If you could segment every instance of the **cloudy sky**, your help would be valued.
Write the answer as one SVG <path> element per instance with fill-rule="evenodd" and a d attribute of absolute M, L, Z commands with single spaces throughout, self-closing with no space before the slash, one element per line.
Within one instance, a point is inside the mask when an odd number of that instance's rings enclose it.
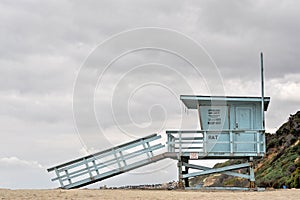
<path fill-rule="evenodd" d="M 265 77 L 265 93 L 272 98 L 266 117 L 266 130 L 273 133 L 293 113 L 299 110 L 300 88 L 299 46 L 300 42 L 300 4 L 297 0 L 273 1 L 182 1 L 75 1 L 37 1 L 33 0 L 19 1 L 1 0 L 0 5 L 0 104 L 1 139 L 0 144 L 0 188 L 49 188 L 58 187 L 58 183 L 51 183 L 50 178 L 54 176 L 45 172 L 48 167 L 79 157 L 95 150 L 99 150 L 156 132 L 163 135 L 166 129 L 186 128 L 191 129 L 197 128 L 197 114 L 192 111 L 186 112 L 179 100 L 179 94 L 220 95 L 239 95 L 260 96 L 259 52 L 264 51 Z M 93 185 L 119 185 L 166 182 L 177 178 L 176 164 L 171 161 L 166 161 L 161 164 L 165 168 L 149 173 L 143 173 L 159 166 L 158 164 L 107 180 Z M 180 56 L 157 48 L 129 52 L 121 56 L 126 50 L 132 50 L 142 44 L 153 45 L 157 41 L 161 47 L 176 50 L 196 63 L 196 69 Z M 151 32 L 142 27 L 154 27 L 161 28 L 161 32 Z M 131 30 L 146 30 L 130 36 L 125 35 Z"/>

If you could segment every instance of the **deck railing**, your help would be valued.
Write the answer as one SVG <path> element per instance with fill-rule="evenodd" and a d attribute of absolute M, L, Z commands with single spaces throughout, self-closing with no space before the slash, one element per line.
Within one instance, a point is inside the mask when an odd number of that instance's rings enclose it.
<path fill-rule="evenodd" d="M 265 136 L 263 130 L 224 130 L 220 131 L 214 130 L 207 131 L 201 130 L 172 130 L 166 131 L 167 137 L 167 142 L 168 152 L 176 152 L 183 156 L 191 156 L 191 153 L 196 153 L 200 156 L 225 157 L 250 157 L 248 156 L 260 157 L 265 154 Z"/>

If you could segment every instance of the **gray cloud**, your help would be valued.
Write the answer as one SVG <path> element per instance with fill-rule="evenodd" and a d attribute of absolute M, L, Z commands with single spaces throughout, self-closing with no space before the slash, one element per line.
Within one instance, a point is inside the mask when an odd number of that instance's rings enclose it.
<path fill-rule="evenodd" d="M 0 161 L 19 160 L 18 163 L 33 163 L 26 160 L 34 160 L 44 167 L 69 160 L 82 155 L 82 149 L 85 144 L 77 134 L 73 123 L 72 103 L 73 87 L 81 66 L 93 49 L 107 38 L 122 31 L 139 27 L 159 27 L 177 30 L 191 37 L 204 46 L 217 65 L 224 81 L 225 93 L 229 95 L 247 95 L 260 96 L 259 79 L 259 53 L 263 50 L 265 58 L 266 93 L 272 98 L 267 116 L 267 130 L 273 131 L 299 108 L 300 69 L 298 65 L 300 39 L 299 2 L 290 0 L 275 3 L 270 0 L 257 2 L 249 1 L 149 1 L 67 1 L 1 1 L 0 6 L 0 105 L 1 136 L 5 139 L 0 140 Z M 186 94 L 187 87 L 183 86 L 179 75 L 162 68 L 156 71 L 135 70 L 116 84 L 121 76 L 134 66 L 151 62 L 166 64 L 179 71 L 198 94 L 210 94 L 204 79 L 214 82 L 214 77 L 197 77 L 191 67 L 180 59 L 168 54 L 155 51 L 134 52 L 116 62 L 104 76 L 104 84 L 95 90 L 96 107 L 97 114 L 105 131 L 104 135 L 94 134 L 98 127 L 90 126 L 94 122 L 83 112 L 81 124 L 87 127 L 86 138 L 96 142 L 89 146 L 99 150 L 131 139 L 119 131 L 111 118 L 112 89 L 116 88 L 114 103 L 119 121 L 124 129 L 131 131 L 140 130 L 142 135 L 159 129 L 162 120 L 167 119 L 165 128 L 177 128 L 182 120 L 186 128 L 195 127 L 195 111 L 183 115 L 177 99 L 160 87 L 152 86 L 138 91 L 129 102 L 127 98 L 134 89 L 144 81 L 161 81 L 178 94 Z M 1 166 L 1 180 L 11 183 L 5 186 L 14 188 L 23 187 L 52 187 L 45 180 L 44 168 L 34 167 L 34 173 L 28 165 L 17 165 L 24 168 L 24 173 L 19 181 L 9 182 L 11 174 L 16 173 L 15 168 L 9 169 Z M 122 175 L 120 183 L 126 184 L 129 178 L 130 184 L 139 183 L 145 178 L 152 183 L 158 181 L 149 175 L 131 175 Z M 127 112 L 122 105 L 129 105 L 134 122 L 140 125 L 147 125 L 152 119 L 152 124 L 143 130 L 136 128 L 128 118 Z M 165 117 L 162 109 L 155 106 L 148 112 L 155 103 L 166 106 L 169 115 Z M 94 85 L 85 84 L 82 93 L 83 98 L 87 91 L 95 89 Z M 176 176 L 161 172 L 161 181 L 172 179 Z M 114 178 L 99 184 L 117 185 L 118 179 Z M 105 52 L 105 56 L 110 57 L 119 48 L 115 46 L 110 52 Z M 84 110 L 90 101 L 82 101 L 80 108 Z M 98 68 L 98 58 L 88 60 Z M 102 143 L 103 136 L 109 139 Z M 203 67 L 203 72 L 210 69 Z"/>

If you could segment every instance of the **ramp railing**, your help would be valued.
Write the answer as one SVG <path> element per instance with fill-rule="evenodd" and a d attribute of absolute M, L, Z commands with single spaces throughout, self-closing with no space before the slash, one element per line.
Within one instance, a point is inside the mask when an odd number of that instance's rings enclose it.
<path fill-rule="evenodd" d="M 48 169 L 48 173 L 54 171 L 57 176 L 51 180 L 54 181 L 59 181 L 61 188 L 69 189 L 81 187 L 119 174 L 138 168 L 157 161 L 164 158 L 164 157 L 154 155 L 154 151 L 160 149 L 164 147 L 161 143 L 151 144 L 161 138 L 161 135 L 154 134 L 149 136 L 135 140 L 131 142 L 108 149 L 100 152 L 77 159 Z"/>

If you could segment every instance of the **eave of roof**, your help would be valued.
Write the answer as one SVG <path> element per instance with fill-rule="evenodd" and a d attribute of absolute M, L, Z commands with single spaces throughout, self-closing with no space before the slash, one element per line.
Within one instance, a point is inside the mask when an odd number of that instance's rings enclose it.
<path fill-rule="evenodd" d="M 180 98 L 187 108 L 192 109 L 197 109 L 197 106 L 198 102 L 203 103 L 209 103 L 207 104 L 222 102 L 222 103 L 229 102 L 261 102 L 262 98 L 261 97 L 243 96 L 210 96 L 192 95 L 181 95 Z M 270 101 L 270 97 L 264 97 L 264 109 L 265 111 L 269 108 L 268 107 Z"/>

